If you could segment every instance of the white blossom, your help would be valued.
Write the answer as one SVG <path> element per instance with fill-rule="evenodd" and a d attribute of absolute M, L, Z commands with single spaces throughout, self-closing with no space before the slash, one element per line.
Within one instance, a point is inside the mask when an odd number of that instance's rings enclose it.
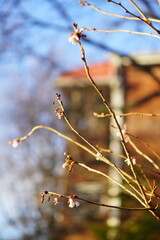
<path fill-rule="evenodd" d="M 19 144 L 19 142 L 15 139 L 14 141 L 13 139 L 12 146 L 13 148 L 17 148 Z"/>
<path fill-rule="evenodd" d="M 135 157 L 131 157 L 131 160 L 134 166 L 136 163 L 136 158 Z M 130 162 L 129 158 L 128 158 L 124 160 L 125 163 L 129 166 L 130 166 Z"/>
<path fill-rule="evenodd" d="M 103 156 L 99 153 L 98 154 L 97 152 L 96 157 L 97 155 L 96 160 L 101 160 L 99 159 Z"/>
<path fill-rule="evenodd" d="M 64 164 L 63 162 L 62 168 L 67 168 L 65 167 L 69 165 L 65 162 Z"/>
<path fill-rule="evenodd" d="M 70 208 L 79 207 L 80 203 L 74 199 L 75 198 L 70 197 L 68 202 L 69 204 L 69 206 Z"/>
<path fill-rule="evenodd" d="M 79 42 L 80 38 L 86 36 L 81 33 L 85 30 L 84 29 L 83 27 L 79 29 L 75 29 L 73 33 L 69 36 L 69 39 L 68 39 L 70 43 L 75 44 Z"/>
<path fill-rule="evenodd" d="M 121 131 L 124 138 L 124 140 L 127 144 L 129 140 L 127 134 L 126 135 L 126 131 L 127 130 L 123 129 Z M 117 137 L 120 137 L 121 136 L 119 131 L 116 132 Z"/>
<path fill-rule="evenodd" d="M 60 197 L 55 197 L 53 203 L 54 201 L 54 205 L 55 205 L 59 204 L 60 200 Z"/>
<path fill-rule="evenodd" d="M 125 143 L 128 143 L 129 140 L 128 139 L 127 134 L 124 138 Z"/>
<path fill-rule="evenodd" d="M 128 158 L 124 160 L 125 163 L 129 166 L 130 166 L 130 162 L 129 158 Z"/>
<path fill-rule="evenodd" d="M 70 39 L 68 39 L 70 43 L 75 44 L 79 42 L 79 38 L 77 34 L 76 33 L 72 33 L 69 38 Z"/>
<path fill-rule="evenodd" d="M 136 158 L 134 157 L 133 156 L 132 161 L 133 165 L 136 165 Z"/>
<path fill-rule="evenodd" d="M 121 131 L 123 136 L 127 135 L 126 134 L 126 132 L 123 128 Z M 120 132 L 118 130 L 116 133 L 117 137 L 120 137 Z"/>

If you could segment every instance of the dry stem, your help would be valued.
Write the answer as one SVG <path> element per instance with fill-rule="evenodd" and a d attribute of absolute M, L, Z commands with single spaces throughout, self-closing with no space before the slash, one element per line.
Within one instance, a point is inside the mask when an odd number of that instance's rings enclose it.
<path fill-rule="evenodd" d="M 84 66 L 88 80 L 89 80 L 94 88 L 97 92 L 101 98 L 103 102 L 104 105 L 112 116 L 112 117 L 115 122 L 117 128 L 120 134 L 121 142 L 126 155 L 130 162 L 131 171 L 132 171 L 134 177 L 137 182 L 137 186 L 138 185 L 141 192 L 143 198 L 147 207 L 148 207 L 148 203 L 146 195 L 142 186 L 134 170 L 134 168 L 132 162 L 131 157 L 127 149 L 122 131 L 115 114 L 114 112 L 109 105 L 106 100 L 104 96 L 103 95 L 102 90 L 101 92 L 92 78 L 89 71 L 89 68 L 86 61 L 84 48 L 83 47 L 80 41 L 78 43 L 81 53 L 82 57 L 82 60 L 84 64 Z"/>
<path fill-rule="evenodd" d="M 156 35 L 152 33 L 141 32 L 128 30 L 121 29 L 111 30 L 107 30 L 92 28 L 88 28 L 84 27 L 85 30 L 88 31 L 94 31 L 106 33 L 106 34 L 113 33 L 121 32 L 133 34 L 140 35 L 148 36 L 153 37 L 160 39 L 160 36 L 158 35 Z"/>
<path fill-rule="evenodd" d="M 81 5 L 87 5 L 99 12 L 105 15 L 115 17 L 124 19 L 131 20 L 141 21 L 142 20 L 138 17 L 132 17 L 124 16 L 116 14 L 106 12 L 102 10 L 94 5 L 89 3 L 90 2 L 85 1 L 81 1 L 79 2 L 83 4 Z M 149 21 L 156 22 L 160 22 L 160 21 L 159 19 L 149 18 L 148 19 Z"/>
<path fill-rule="evenodd" d="M 160 117 L 160 115 L 158 112 L 157 114 L 153 113 L 141 113 L 135 112 L 132 112 L 128 113 L 118 114 L 116 113 L 115 115 L 120 117 L 133 116 L 148 117 Z M 111 114 L 107 114 L 103 113 L 99 114 L 94 112 L 95 113 L 93 113 L 95 117 L 99 118 L 112 117 Z"/>

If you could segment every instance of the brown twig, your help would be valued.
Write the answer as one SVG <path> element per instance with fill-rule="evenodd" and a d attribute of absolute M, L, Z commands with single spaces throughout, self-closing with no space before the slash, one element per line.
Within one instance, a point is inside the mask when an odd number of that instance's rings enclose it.
<path fill-rule="evenodd" d="M 123 136 L 122 131 L 115 114 L 114 112 L 109 105 L 106 100 L 102 92 L 102 90 L 101 92 L 92 78 L 89 71 L 89 67 L 88 67 L 85 55 L 85 52 L 81 42 L 79 40 L 78 43 L 81 53 L 82 57 L 81 57 L 84 64 L 84 66 L 88 80 L 89 80 L 96 91 L 99 95 L 102 100 L 104 105 L 107 109 L 108 111 L 112 116 L 113 120 L 114 120 L 118 130 L 120 134 L 121 142 L 126 155 L 130 162 L 131 171 L 132 171 L 134 177 L 137 182 L 138 185 L 141 192 L 146 205 L 147 207 L 148 205 L 148 203 L 146 195 L 142 186 L 134 170 L 133 164 L 131 158 L 131 157 L 127 149 L 125 141 Z M 77 24 L 76 25 L 77 27 Z"/>
<path fill-rule="evenodd" d="M 112 0 L 108 0 L 108 2 L 110 2 L 114 4 L 119 6 L 125 10 L 125 12 L 129 14 L 134 17 L 138 18 L 143 22 L 149 26 L 151 28 L 158 34 L 160 34 L 160 30 L 159 30 L 153 26 L 149 18 L 147 17 L 146 16 L 143 12 L 133 0 L 129 0 L 132 4 L 138 11 L 141 15 L 142 17 L 139 16 L 131 12 L 125 7 L 124 6 L 121 2 L 116 2 Z"/>
<path fill-rule="evenodd" d="M 143 113 L 133 112 L 129 112 L 131 113 L 116 114 L 116 116 L 120 117 L 133 116 L 148 117 L 160 117 L 160 115 L 158 112 L 157 114 L 153 113 Z M 107 114 L 103 113 L 99 114 L 94 112 L 93 115 L 98 118 L 112 117 L 111 116 L 111 114 Z"/>
<path fill-rule="evenodd" d="M 151 208 L 152 207 L 146 208 L 131 208 L 116 206 L 106 204 L 94 202 L 77 196 L 75 198 L 79 200 L 81 200 L 88 203 L 104 207 L 112 208 L 121 210 L 134 211 L 140 211 L 149 210 L 147 211 L 151 210 L 154 211 L 155 209 L 155 207 Z"/>
<path fill-rule="evenodd" d="M 79 137 L 88 145 L 98 154 L 100 154 L 99 150 L 92 144 L 86 139 L 75 129 L 66 115 L 65 112 L 64 106 L 60 96 L 60 94 L 56 93 L 56 97 L 57 97 L 56 99 L 58 102 L 60 106 L 61 110 L 63 113 L 63 115 L 64 119 L 72 131 Z"/>
<path fill-rule="evenodd" d="M 119 15 L 111 13 L 106 12 L 95 6 L 96 5 L 90 4 L 90 3 L 86 1 L 82 1 L 80 0 L 80 2 L 83 6 L 87 5 L 94 9 L 95 10 L 105 15 L 115 17 L 124 19 L 131 20 L 141 21 L 142 20 L 138 17 L 131 17 Z M 149 21 L 156 22 L 160 22 L 160 21 L 159 19 L 149 18 L 148 19 Z"/>
<path fill-rule="evenodd" d="M 98 155 L 102 155 L 101 154 L 98 150 L 97 148 L 96 148 L 91 144 L 82 136 L 81 136 L 78 132 L 71 124 L 69 120 L 65 114 L 65 110 L 59 94 L 56 94 L 57 98 L 56 99 L 60 105 L 60 109 L 62 109 L 59 111 L 63 112 L 63 116 L 66 122 L 74 133 L 77 135 L 86 143 L 96 151 Z M 134 180 L 123 171 L 116 166 L 116 165 L 112 163 L 107 159 L 105 158 L 107 157 L 101 156 L 100 160 L 108 164 L 117 170 L 121 176 L 131 187 L 132 188 L 133 188 L 135 192 L 139 194 L 139 190 L 138 192 L 137 190 L 128 180 L 125 176 L 126 176 L 132 180 L 133 182 Z"/>
<path fill-rule="evenodd" d="M 24 141 L 29 137 L 36 131 L 39 129 L 45 129 L 55 133 L 65 139 L 76 145 L 92 155 L 96 158 L 97 158 L 97 154 L 92 151 L 85 146 L 76 141 L 69 137 L 61 133 L 53 128 L 42 125 L 38 125 L 40 126 L 34 126 L 36 127 L 32 128 L 30 132 L 23 137 L 15 139 L 12 141 L 7 142 L 12 145 L 15 141 L 19 143 L 20 142 Z M 131 178 L 131 180 L 133 179 L 126 174 L 126 173 L 121 170 L 114 164 L 109 161 L 109 160 L 102 156 L 98 156 L 99 160 L 100 160 L 115 168 L 123 178 L 133 189 L 133 190 L 139 194 L 139 193 L 130 182 L 126 177 Z"/>
<path fill-rule="evenodd" d="M 106 33 L 106 34 L 113 33 L 121 32 L 133 34 L 140 35 L 148 36 L 153 37 L 160 39 L 160 36 L 158 35 L 156 35 L 152 33 L 141 32 L 128 30 L 121 29 L 111 30 L 105 30 L 101 29 L 91 28 L 84 27 L 85 30 L 88 31 L 94 31 Z"/>
<path fill-rule="evenodd" d="M 116 153 L 109 149 L 105 149 L 101 147 L 97 146 L 100 151 L 101 152 L 105 152 L 110 153 L 121 158 L 126 159 L 126 157 L 124 155 Z"/>
<path fill-rule="evenodd" d="M 150 23 L 150 22 L 147 17 L 143 12 L 133 0 L 129 0 L 131 3 L 137 10 L 142 16 L 146 21 L 146 22 Z"/>
<path fill-rule="evenodd" d="M 136 139 L 137 139 L 144 145 L 156 156 L 158 160 L 160 160 L 160 156 L 154 151 L 150 145 L 143 140 L 138 136 L 136 136 L 130 133 L 127 133 L 129 137 L 130 136 Z"/>
<path fill-rule="evenodd" d="M 156 208 L 157 207 L 150 208 L 152 207 L 146 208 L 131 208 L 116 206 L 105 204 L 99 203 L 85 199 L 80 197 L 76 195 L 70 195 L 72 196 L 56 193 L 57 192 L 48 191 L 44 191 L 40 193 L 41 197 L 41 203 L 43 203 L 45 198 L 45 195 L 49 195 L 48 201 L 50 201 L 50 197 L 54 196 L 58 196 L 60 198 L 72 199 L 76 199 L 92 204 L 99 206 L 111 208 L 115 208 L 120 210 L 135 211 L 147 211 L 152 210 L 153 212 Z M 58 201 L 57 203 L 59 203 Z"/>
<path fill-rule="evenodd" d="M 86 169 L 91 172 L 96 173 L 105 177 L 115 183 L 122 188 L 122 189 L 135 198 L 143 205 L 144 205 L 143 201 L 139 197 L 141 197 L 141 195 L 139 191 L 135 188 L 134 187 L 130 182 L 127 182 L 130 186 L 137 194 L 136 194 L 130 190 L 114 179 L 107 174 L 104 173 L 95 169 L 91 168 L 88 166 L 82 163 L 74 162 L 76 163 L 80 166 Z M 123 179 L 125 178 L 122 175 Z M 138 198 L 137 193 L 139 196 Z"/>
<path fill-rule="evenodd" d="M 97 154 L 92 151 L 88 148 L 82 144 L 81 145 L 78 141 L 74 140 L 71 138 L 65 135 L 53 128 L 46 126 L 42 125 L 38 125 L 38 126 L 33 127 L 29 133 L 28 133 L 23 137 L 15 139 L 12 141 L 7 142 L 12 145 L 15 141 L 19 143 L 20 142 L 24 141 L 29 137 L 36 131 L 39 129 L 45 129 L 55 133 L 65 139 L 76 145 L 84 150 L 89 153 L 96 158 L 97 156 Z M 99 158 L 104 160 L 106 158 L 99 156 Z"/>
<path fill-rule="evenodd" d="M 128 140 L 129 144 L 133 147 L 135 151 L 149 162 L 158 170 L 160 170 L 160 167 L 147 155 L 140 150 L 134 143 L 130 138 L 128 135 Z"/>

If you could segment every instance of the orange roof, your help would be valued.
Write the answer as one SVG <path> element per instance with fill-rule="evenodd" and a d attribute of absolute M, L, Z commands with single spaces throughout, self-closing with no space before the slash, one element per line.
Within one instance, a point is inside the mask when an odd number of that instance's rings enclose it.
<path fill-rule="evenodd" d="M 86 73 L 84 68 L 79 68 L 72 71 L 64 73 L 57 79 L 56 85 L 61 87 L 65 86 L 82 85 L 86 84 L 88 82 L 87 79 Z M 100 84 L 105 84 L 110 78 L 110 77 L 114 75 L 115 69 L 114 65 L 110 62 L 102 62 L 104 63 L 100 63 L 89 66 L 89 70 L 92 77 Z"/>
<path fill-rule="evenodd" d="M 89 68 L 91 75 L 93 75 L 93 77 L 108 75 L 113 75 L 114 71 L 114 68 L 112 63 L 108 62 L 103 62 L 105 63 L 101 63 L 93 65 L 90 67 Z M 84 68 L 78 68 L 80 69 L 76 69 L 70 72 L 69 72 L 62 74 L 62 76 L 66 77 L 70 76 L 68 77 L 78 77 L 76 76 L 82 77 L 86 77 L 86 74 Z"/>

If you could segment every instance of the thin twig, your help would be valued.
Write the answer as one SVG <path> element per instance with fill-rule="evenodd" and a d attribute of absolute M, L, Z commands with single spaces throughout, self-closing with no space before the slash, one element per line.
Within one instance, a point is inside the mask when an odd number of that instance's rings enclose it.
<path fill-rule="evenodd" d="M 121 142 L 126 155 L 130 162 L 130 167 L 134 177 L 137 182 L 138 185 L 143 197 L 147 207 L 148 205 L 148 204 L 146 196 L 143 188 L 134 170 L 133 164 L 131 158 L 131 157 L 127 149 L 123 134 L 120 126 L 114 112 L 109 105 L 106 100 L 102 92 L 102 90 L 101 92 L 92 78 L 90 74 L 88 65 L 87 64 L 85 56 L 85 52 L 81 42 L 79 40 L 78 44 L 81 52 L 82 58 L 82 60 L 84 64 L 84 66 L 88 80 L 89 80 L 94 88 L 97 92 L 101 98 L 103 102 L 104 105 L 112 116 L 113 120 L 114 120 L 118 130 L 120 134 Z M 75 25 L 74 26 L 75 28 Z M 77 25 L 76 26 L 77 28 Z"/>
<path fill-rule="evenodd" d="M 102 10 L 94 5 L 89 3 L 89 2 L 84 1 L 80 1 L 81 4 L 83 5 L 87 5 L 99 12 L 105 15 L 110 16 L 111 16 L 124 19 L 131 20 L 141 21 L 142 20 L 138 17 L 131 17 L 119 15 L 111 13 L 106 12 Z M 148 18 L 150 21 L 155 22 L 160 22 L 160 21 L 159 19 L 149 18 Z"/>
<path fill-rule="evenodd" d="M 69 120 L 66 116 L 65 114 L 65 110 L 63 104 L 63 103 L 60 98 L 60 95 L 58 94 L 56 94 L 57 98 L 56 100 L 59 102 L 62 113 L 63 111 L 63 116 L 65 120 L 73 132 L 75 133 L 85 142 L 97 152 L 97 154 L 101 154 L 100 155 L 102 154 L 91 144 L 82 136 L 78 133 L 78 131 L 74 129 L 74 128 L 71 124 Z M 110 162 L 109 161 L 109 160 L 102 156 L 100 156 L 104 158 L 103 159 L 99 159 L 102 161 L 108 164 L 117 170 L 121 176 L 134 190 L 136 192 L 139 194 L 139 192 L 137 190 L 130 182 L 126 177 L 127 177 L 134 182 L 135 182 L 130 176 L 120 169 L 114 164 Z"/>
<path fill-rule="evenodd" d="M 105 204 L 94 202 L 77 196 L 75 196 L 76 199 L 81 200 L 88 203 L 104 207 L 112 208 L 121 210 L 132 211 L 138 211 L 151 210 L 155 210 L 155 207 L 151 208 L 152 207 L 146 208 L 131 208 L 116 206 Z"/>
<path fill-rule="evenodd" d="M 66 115 L 65 112 L 64 106 L 59 94 L 56 94 L 57 98 L 56 100 L 57 100 L 60 105 L 61 110 L 63 111 L 63 115 L 64 119 L 72 131 L 78 136 L 88 145 L 96 152 L 98 153 L 96 154 L 100 154 L 100 153 L 97 148 L 86 139 L 76 130 L 70 122 L 70 121 Z"/>
<path fill-rule="evenodd" d="M 129 116 L 133 116 L 148 117 L 160 117 L 160 115 L 158 112 L 157 114 L 153 113 L 143 113 L 133 112 L 129 112 L 131 113 L 116 114 L 116 116 L 123 117 Z M 112 117 L 111 114 L 107 114 L 103 113 L 99 114 L 94 112 L 93 115 L 98 118 Z"/>
<path fill-rule="evenodd" d="M 128 140 L 129 144 L 133 147 L 135 151 L 149 162 L 158 170 L 160 170 L 159 166 L 147 155 L 140 150 L 134 143 L 130 138 L 128 135 Z"/>
<path fill-rule="evenodd" d="M 50 202 L 50 197 L 54 196 L 58 196 L 60 198 L 64 198 L 68 199 L 73 198 L 71 199 L 76 199 L 92 204 L 104 207 L 113 208 L 119 209 L 119 210 L 136 211 L 144 211 L 155 210 L 156 208 L 157 207 L 150 208 L 152 207 L 146 208 L 131 208 L 116 206 L 100 203 L 99 203 L 92 201 L 82 198 L 77 195 L 72 195 L 70 196 L 54 192 L 50 191 L 44 191 L 40 193 L 41 197 L 41 203 L 43 203 L 45 198 L 45 195 L 48 194 L 49 196 L 49 200 Z"/>
<path fill-rule="evenodd" d="M 105 149 L 101 147 L 97 146 L 100 151 L 101 152 L 105 152 L 110 153 L 121 158 L 126 159 L 126 157 L 124 155 L 116 153 L 109 149 Z"/>
<path fill-rule="evenodd" d="M 157 33 L 160 34 L 160 30 L 159 30 L 153 26 L 149 18 L 147 18 L 140 8 L 131 0 L 128 0 L 131 2 L 141 15 L 142 17 L 139 16 L 131 12 L 123 5 L 122 4 L 121 2 L 116 2 L 112 0 L 108 0 L 108 2 L 112 2 L 114 4 L 119 6 L 124 9 L 126 13 L 130 14 L 132 16 L 138 18 L 143 22 L 149 26 L 151 28 Z"/>
<path fill-rule="evenodd" d="M 74 162 L 76 163 L 80 166 L 88 170 L 88 171 L 96 173 L 105 177 L 115 183 L 119 186 L 125 191 L 130 194 L 130 195 L 134 197 L 144 206 L 145 206 L 144 202 L 134 193 L 120 183 L 108 175 L 102 172 L 95 169 L 91 168 L 86 165 L 82 163 Z M 141 197 L 142 197 L 139 191 L 136 190 L 138 189 L 135 189 L 131 184 L 130 187 L 132 187 L 135 192 Z"/>
<path fill-rule="evenodd" d="M 144 171 L 142 166 L 139 164 L 136 165 L 139 167 L 139 168 L 143 177 L 144 178 L 146 183 L 147 183 L 149 188 L 150 188 L 150 191 L 153 191 L 153 189 Z M 150 196 L 152 194 L 151 192 Z"/>
<path fill-rule="evenodd" d="M 97 154 L 92 151 L 85 146 L 76 141 L 69 137 L 61 133 L 53 128 L 42 125 L 38 125 L 40 126 L 34 126 L 36 127 L 32 128 L 30 132 L 23 137 L 15 139 L 12 141 L 7 142 L 12 145 L 14 141 L 15 141 L 19 142 L 24 141 L 29 137 L 36 131 L 39 129 L 45 129 L 55 133 L 65 139 L 71 142 L 84 150 L 89 153 L 96 158 L 97 158 Z M 123 178 L 134 190 L 136 192 L 139 194 L 139 193 L 131 183 L 125 178 L 127 177 L 134 181 L 128 174 L 121 170 L 114 164 L 104 157 L 100 155 L 99 157 L 98 155 L 99 160 L 100 160 L 106 163 L 110 166 L 116 169 Z"/>
<path fill-rule="evenodd" d="M 65 114 L 65 111 L 62 100 L 61 101 L 60 96 L 61 95 L 57 94 L 57 101 L 59 102 L 61 109 L 63 112 L 63 116 L 66 122 L 72 131 L 77 135 L 86 143 L 94 150 L 99 154 L 101 155 L 101 154 L 95 146 L 94 146 L 90 143 L 81 135 L 79 133 L 71 124 L 69 120 Z M 113 167 L 118 171 L 121 176 L 134 190 L 136 192 L 139 194 L 139 193 L 132 185 L 128 180 L 128 179 L 125 178 L 124 175 L 128 177 L 129 178 L 131 179 L 129 180 L 135 181 L 130 176 L 123 171 L 119 169 L 116 165 L 112 163 L 107 159 L 104 157 L 102 158 L 105 160 L 102 160 L 106 163 L 108 163 L 109 162 L 109 165 Z M 125 158 L 125 156 L 122 157 Z"/>
<path fill-rule="evenodd" d="M 132 137 L 137 139 L 144 145 L 156 156 L 158 160 L 160 160 L 160 156 L 154 151 L 150 145 L 143 140 L 138 136 L 134 136 L 133 134 L 129 133 L 126 134 Z"/>
<path fill-rule="evenodd" d="M 105 30 L 93 28 L 88 28 L 84 27 L 85 30 L 89 31 L 93 31 L 102 32 L 107 34 L 112 33 L 122 32 L 127 33 L 139 35 L 149 36 L 154 37 L 160 39 L 160 36 L 158 35 L 157 35 L 150 33 L 142 32 L 127 30 L 122 29 L 110 30 Z"/>
<path fill-rule="evenodd" d="M 110 153 L 121 158 L 126 159 L 126 157 L 124 155 L 116 153 L 111 150 L 102 148 L 102 147 L 97 146 L 98 148 L 101 152 L 105 152 Z M 143 173 L 142 173 L 146 181 L 147 183 L 148 181 L 148 184 L 151 188 L 151 186 L 148 179 L 145 174 L 143 170 L 141 165 L 137 164 L 138 167 L 139 165 L 139 167 Z M 144 166 L 144 168 L 159 175 L 160 175 L 160 171 L 156 171 L 147 167 Z M 130 178 L 130 175 L 126 175 L 126 178 L 127 176 L 130 180 L 134 180 Z M 148 157 L 147 154 L 146 156 Z M 128 139 L 129 141 L 129 138 Z M 131 142 L 131 139 L 130 140 Z"/>
<path fill-rule="evenodd" d="M 97 154 L 95 153 L 85 146 L 79 143 L 78 141 L 74 140 L 71 138 L 65 135 L 53 128 L 46 126 L 42 125 L 38 125 L 38 126 L 33 127 L 30 132 L 25 135 L 24 137 L 18 138 L 12 141 L 7 142 L 12 145 L 15 140 L 18 142 L 20 142 L 24 141 L 29 137 L 36 131 L 39 129 L 45 129 L 55 133 L 65 139 L 71 142 L 84 150 L 89 153 L 96 158 L 97 158 Z M 103 157 L 99 156 L 99 159 L 104 161 L 109 164 L 110 164 L 110 161 Z"/>
<path fill-rule="evenodd" d="M 131 3 L 137 10 L 148 23 L 150 23 L 148 19 L 144 13 L 143 12 L 133 0 L 129 0 Z"/>

